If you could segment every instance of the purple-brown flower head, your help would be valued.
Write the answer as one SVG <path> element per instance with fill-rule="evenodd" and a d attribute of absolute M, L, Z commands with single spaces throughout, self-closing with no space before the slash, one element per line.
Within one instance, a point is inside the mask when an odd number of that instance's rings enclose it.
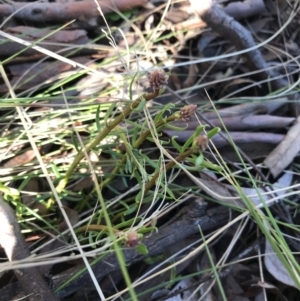
<path fill-rule="evenodd" d="M 186 121 L 189 120 L 189 119 L 195 112 L 197 108 L 197 106 L 193 104 L 192 104 L 184 106 L 180 109 L 179 116 L 182 121 Z"/>
<path fill-rule="evenodd" d="M 167 85 L 169 76 L 165 72 L 165 71 L 161 69 L 157 69 L 157 70 L 152 71 L 149 73 L 148 74 L 148 78 L 150 86 L 155 90 L 160 89 Z"/>
<path fill-rule="evenodd" d="M 205 135 L 198 135 L 200 136 L 196 137 L 195 142 L 195 146 L 196 146 L 198 150 L 203 151 L 207 148 L 208 144 L 208 137 Z"/>
<path fill-rule="evenodd" d="M 140 238 L 139 237 L 138 233 L 134 231 L 130 231 L 128 234 L 127 232 L 125 244 L 129 247 L 136 247 L 139 243 Z"/>

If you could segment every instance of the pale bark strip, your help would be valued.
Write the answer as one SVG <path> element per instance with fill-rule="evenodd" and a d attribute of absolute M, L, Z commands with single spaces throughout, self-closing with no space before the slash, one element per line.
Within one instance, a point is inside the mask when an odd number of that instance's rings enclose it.
<path fill-rule="evenodd" d="M 283 140 L 269 155 L 264 162 L 265 165 L 268 166 L 273 176 L 276 177 L 290 164 L 291 164 L 295 157 L 300 151 L 300 117 L 298 117 L 296 122 L 291 128 Z"/>
<path fill-rule="evenodd" d="M 223 117 L 222 121 L 217 118 L 211 119 L 209 120 L 214 127 L 219 127 L 222 129 L 226 129 L 229 131 L 249 131 L 254 130 L 277 129 L 284 129 L 295 121 L 295 118 L 291 117 L 286 117 L 267 115 L 252 115 L 246 116 L 240 115 L 242 116 L 237 116 Z M 187 130 L 195 130 L 199 126 L 199 122 L 196 118 L 192 118 L 188 121 L 176 121 L 171 124 L 177 126 L 184 128 Z M 205 121 L 203 121 L 199 118 L 202 123 L 205 124 Z M 225 127 L 223 127 L 223 123 Z"/>
<path fill-rule="evenodd" d="M 6 203 L 0 194 L 0 218 L 1 222 L 0 233 L 0 243 L 4 249 L 9 260 L 10 261 L 21 260 L 31 256 L 30 252 L 22 235 L 18 222 L 12 209 L 7 202 Z M 27 296 L 26 301 L 59 301 L 59 300 L 47 285 L 37 268 L 18 269 L 13 270 Z"/>
<path fill-rule="evenodd" d="M 229 132 L 230 137 L 237 146 L 241 144 L 247 144 L 251 145 L 261 143 L 267 143 L 275 145 L 279 144 L 284 138 L 284 135 L 280 134 L 269 133 L 261 132 Z M 194 130 L 174 131 L 175 130 L 164 129 L 163 132 L 171 137 L 176 136 L 176 141 L 183 143 L 187 141 L 195 132 Z M 212 139 L 214 146 L 219 148 L 225 146 L 230 145 L 230 141 L 225 138 L 229 136 L 225 133 L 221 133 L 224 135 L 216 134 Z M 225 137 L 222 136 L 225 135 Z"/>

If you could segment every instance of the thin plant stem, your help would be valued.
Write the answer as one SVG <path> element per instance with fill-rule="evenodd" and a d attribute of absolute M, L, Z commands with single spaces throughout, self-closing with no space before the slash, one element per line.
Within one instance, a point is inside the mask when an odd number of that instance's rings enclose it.
<path fill-rule="evenodd" d="M 191 147 L 191 149 L 189 149 L 183 153 L 178 155 L 175 159 L 167 163 L 164 168 L 166 171 L 170 169 L 179 162 L 183 160 L 194 153 L 194 151 Z M 161 169 L 159 169 L 154 175 L 150 181 L 145 185 L 144 194 L 145 195 L 152 187 L 155 183 L 159 176 L 163 170 Z"/>
<path fill-rule="evenodd" d="M 126 164 L 127 158 L 126 152 L 114 168 L 111 173 L 111 175 L 103 181 L 100 185 L 101 189 L 107 185 L 116 177 L 119 172 L 121 167 L 125 164 Z M 132 148 L 137 148 L 150 136 L 151 132 L 149 129 L 145 131 L 144 131 L 137 140 L 132 143 Z M 176 113 L 164 119 L 159 121 L 155 124 L 155 128 L 157 129 L 162 126 L 170 122 L 177 120 L 179 116 Z M 93 189 L 80 205 L 79 210 L 82 210 L 87 202 L 95 191 L 95 189 Z"/>
<path fill-rule="evenodd" d="M 145 94 L 137 98 L 134 102 L 129 104 L 124 110 L 123 112 L 110 122 L 106 126 L 94 139 L 91 143 L 85 146 L 85 148 L 78 152 L 72 163 L 68 169 L 66 173 L 64 178 L 60 181 L 56 188 L 57 193 L 61 193 L 67 184 L 71 176 L 75 170 L 80 161 L 84 158 L 85 154 L 91 151 L 95 147 L 100 144 L 101 141 L 106 138 L 109 133 L 119 124 L 127 117 L 129 116 L 132 111 L 138 107 L 143 100 L 149 101 L 149 100 L 153 99 L 159 95 L 159 89 L 155 89 L 153 93 Z M 49 207 L 53 202 L 52 197 L 48 202 Z"/>

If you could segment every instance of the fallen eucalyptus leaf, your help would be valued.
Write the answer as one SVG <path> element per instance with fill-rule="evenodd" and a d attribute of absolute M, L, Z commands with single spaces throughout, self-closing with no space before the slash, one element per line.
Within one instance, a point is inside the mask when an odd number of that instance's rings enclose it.
<path fill-rule="evenodd" d="M 298 288 L 286 269 L 274 251 L 268 240 L 266 240 L 265 249 L 265 255 L 266 253 L 264 260 L 265 265 L 268 271 L 274 278 L 283 283 L 287 285 L 292 286 L 296 288 Z"/>

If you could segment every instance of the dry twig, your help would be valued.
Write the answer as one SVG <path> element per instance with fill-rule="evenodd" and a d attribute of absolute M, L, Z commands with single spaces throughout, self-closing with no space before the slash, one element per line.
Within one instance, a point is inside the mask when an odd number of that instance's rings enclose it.
<path fill-rule="evenodd" d="M 282 77 L 276 70 L 270 68 L 264 59 L 259 49 L 255 48 L 256 44 L 250 32 L 238 22 L 228 15 L 221 9 L 212 2 L 212 0 L 199 1 L 195 0 L 190 0 L 191 3 L 195 10 L 206 23 L 210 27 L 221 36 L 230 40 L 237 50 L 253 49 L 243 54 L 247 61 L 248 66 L 252 70 L 258 70 L 262 71 L 258 75 L 263 81 L 269 77 L 273 90 L 279 90 L 288 86 L 288 81 Z"/>

